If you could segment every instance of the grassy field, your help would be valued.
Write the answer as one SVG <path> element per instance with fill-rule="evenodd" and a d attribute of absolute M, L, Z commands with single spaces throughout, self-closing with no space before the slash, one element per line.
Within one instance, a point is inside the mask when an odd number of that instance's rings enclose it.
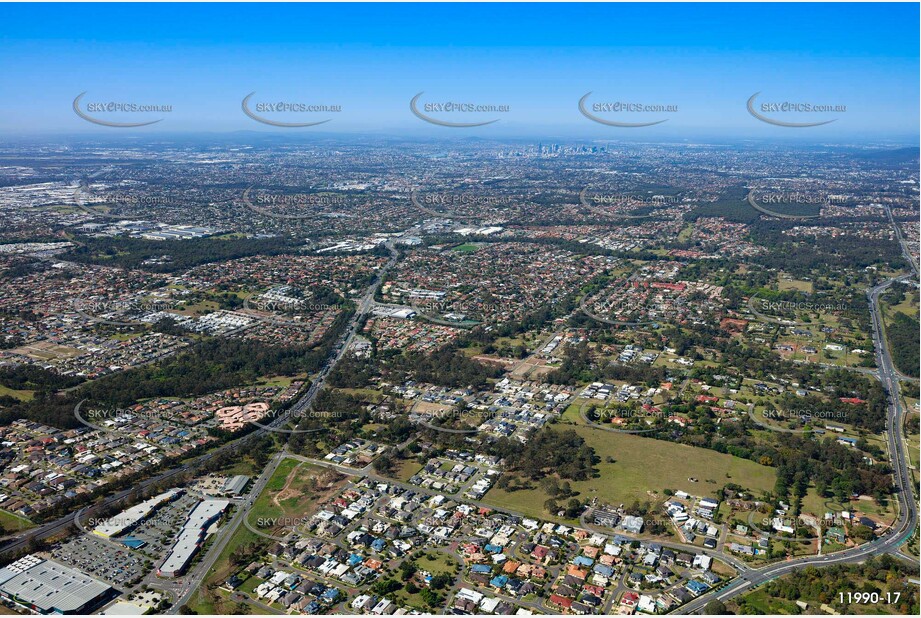
<path fill-rule="evenodd" d="M 414 561 L 420 570 L 427 571 L 434 575 L 445 573 L 453 576 L 457 567 L 459 567 L 459 563 L 449 556 L 442 553 L 433 551 L 423 555 L 422 557 Z M 418 592 L 411 594 L 404 589 L 394 593 L 394 597 L 397 603 L 401 605 L 413 607 L 422 610 L 427 613 L 431 612 L 433 608 L 428 608 Z"/>
<path fill-rule="evenodd" d="M 0 525 L 4 531 L 8 533 L 13 532 L 17 532 L 25 530 L 34 526 L 34 524 L 27 519 L 4 510 L 0 510 Z"/>
<path fill-rule="evenodd" d="M 251 476 L 257 476 L 262 471 L 256 467 L 251 459 L 243 459 L 236 462 L 231 466 L 222 468 L 221 472 L 228 476 L 242 475 Z"/>
<path fill-rule="evenodd" d="M 281 387 L 286 388 L 291 385 L 292 382 L 299 380 L 304 380 L 308 377 L 306 373 L 303 373 L 292 376 L 278 376 L 264 377 L 255 383 L 255 385 L 270 386 Z"/>
<path fill-rule="evenodd" d="M 911 317 L 917 318 L 919 313 L 918 292 L 910 291 L 904 295 L 905 297 L 900 304 L 895 305 L 891 305 L 888 303 L 884 303 L 886 309 L 893 312 L 901 312 Z"/>
<path fill-rule="evenodd" d="M 395 603 L 401 606 L 414 608 L 423 612 L 427 612 L 427 607 L 418 592 L 413 594 L 408 593 L 405 588 L 394 593 L 393 594 L 393 599 Z"/>
<path fill-rule="evenodd" d="M 418 567 L 434 575 L 445 573 L 453 575 L 459 564 L 456 560 L 445 554 L 440 552 L 430 552 L 415 561 Z"/>
<path fill-rule="evenodd" d="M 813 293 L 813 283 L 809 281 L 798 280 L 786 277 L 782 275 L 778 277 L 778 289 L 781 291 L 794 290 L 809 293 Z"/>
<path fill-rule="evenodd" d="M 345 481 L 345 477 L 333 471 L 291 459 L 285 459 L 277 468 L 262 494 L 258 497 L 248 515 L 248 520 L 252 524 L 261 520 L 276 518 L 299 519 L 313 512 L 318 502 Z"/>
<path fill-rule="evenodd" d="M 759 589 L 744 596 L 741 601 L 755 613 L 763 615 L 780 614 L 784 614 L 788 615 L 801 613 L 793 600 L 790 601 L 769 596 L 763 589 Z"/>
<path fill-rule="evenodd" d="M 9 396 L 22 401 L 29 401 L 33 399 L 35 391 L 29 390 L 17 390 L 1 385 L 0 386 L 0 397 L 5 396 Z"/>
<path fill-rule="evenodd" d="M 405 459 L 398 462 L 395 468 L 394 473 L 389 476 L 401 481 L 406 482 L 413 476 L 422 469 L 423 465 L 414 459 Z"/>
<path fill-rule="evenodd" d="M 596 466 L 600 473 L 598 478 L 571 483 L 572 489 L 579 492 L 579 498 L 597 497 L 599 501 L 615 504 L 664 500 L 664 489 L 683 490 L 693 495 L 712 496 L 727 483 L 735 483 L 758 494 L 773 489 L 776 474 L 773 469 L 747 460 L 705 449 L 656 440 L 635 435 L 609 432 L 586 426 L 578 426 L 574 428 L 595 451 L 602 461 Z M 485 496 L 485 501 L 494 505 L 533 516 L 547 518 L 543 505 L 548 496 L 539 488 L 510 492 L 495 487 Z M 699 482 L 692 482 L 688 478 L 696 478 Z"/>
<path fill-rule="evenodd" d="M 363 388 L 338 388 L 334 391 L 364 399 L 365 401 L 376 402 L 380 402 L 384 397 L 383 393 L 377 389 Z"/>
<path fill-rule="evenodd" d="M 453 251 L 462 252 L 473 252 L 479 249 L 478 245 L 470 243 L 464 243 L 466 244 L 459 245 L 453 248 Z"/>
<path fill-rule="evenodd" d="M 196 316 L 221 309 L 217 302 L 206 300 L 204 300 L 197 303 L 185 306 L 174 311 L 176 313 L 189 316 Z"/>
<path fill-rule="evenodd" d="M 128 341 L 140 337 L 143 333 L 117 333 L 110 335 L 110 339 L 117 341 Z"/>

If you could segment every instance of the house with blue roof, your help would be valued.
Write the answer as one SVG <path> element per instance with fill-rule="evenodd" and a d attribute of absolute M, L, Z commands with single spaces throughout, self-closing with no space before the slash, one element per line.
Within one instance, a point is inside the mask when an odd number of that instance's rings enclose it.
<path fill-rule="evenodd" d="M 471 567 L 471 573 L 479 573 L 488 574 L 492 572 L 492 568 L 488 565 L 476 564 Z"/>
<path fill-rule="evenodd" d="M 594 565 L 592 569 L 594 573 L 596 573 L 605 577 L 611 577 L 614 573 L 614 569 L 610 566 L 598 563 Z"/>
<path fill-rule="evenodd" d="M 502 552 L 502 547 L 497 545 L 491 544 L 486 544 L 484 548 L 484 552 L 494 554 Z"/>
<path fill-rule="evenodd" d="M 580 555 L 573 560 L 573 563 L 579 566 L 583 566 L 588 567 L 594 565 L 594 560 L 586 556 L 582 556 Z"/>
<path fill-rule="evenodd" d="M 340 595 L 340 591 L 336 588 L 328 588 L 321 596 L 322 601 L 333 603 L 338 599 Z"/>
<path fill-rule="evenodd" d="M 505 587 L 509 580 L 508 576 L 504 575 L 498 575 L 490 580 L 490 585 L 498 589 L 501 589 Z"/>
<path fill-rule="evenodd" d="M 694 595 L 697 596 L 705 592 L 709 589 L 709 586 L 701 582 L 695 580 L 691 580 L 684 586 L 688 591 Z"/>

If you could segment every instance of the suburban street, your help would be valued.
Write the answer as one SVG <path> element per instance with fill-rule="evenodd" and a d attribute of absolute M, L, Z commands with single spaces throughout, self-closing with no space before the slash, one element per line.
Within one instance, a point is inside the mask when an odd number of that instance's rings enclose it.
<path fill-rule="evenodd" d="M 892 529 L 876 540 L 854 548 L 833 554 L 796 558 L 758 568 L 749 567 L 741 560 L 720 550 L 704 550 L 679 543 L 654 541 L 664 546 L 700 552 L 725 562 L 738 571 L 738 576 L 727 585 L 698 597 L 673 612 L 679 614 L 699 613 L 710 600 L 727 601 L 768 581 L 806 566 L 825 566 L 863 561 L 870 557 L 888 553 L 907 560 L 896 552 L 917 527 L 917 512 L 911 490 L 901 430 L 902 410 L 898 397 L 900 376 L 894 367 L 884 338 L 878 304 L 880 294 L 896 281 L 908 279 L 909 275 L 888 280 L 870 289 L 867 294 L 874 326 L 874 338 L 878 368 L 876 373 L 887 392 L 889 429 L 887 436 L 889 451 L 892 455 L 897 500 L 899 504 L 899 518 Z M 190 598 L 240 524 L 244 522 L 253 502 L 262 490 L 283 458 L 288 457 L 314 465 L 333 469 L 343 474 L 365 478 L 435 495 L 416 486 L 379 475 L 369 465 L 359 469 L 334 464 L 324 460 L 305 457 L 283 452 L 275 456 L 254 487 L 249 498 L 219 533 L 220 537 L 211 545 L 207 555 L 183 587 L 181 596 L 174 607 L 173 612 Z M 305 412 L 321 389 L 326 377 L 343 355 L 355 333 L 358 320 L 373 307 L 374 293 L 383 277 L 383 271 L 359 301 L 359 306 L 334 355 L 305 395 L 289 411 Z M 582 519 L 583 528 L 594 530 L 586 521 L 587 512 Z M 467 500 L 470 504 L 492 508 L 486 503 Z M 277 427 L 283 423 L 285 417 L 281 417 L 271 424 Z M 391 268 L 396 259 L 395 254 L 385 268 Z"/>
<path fill-rule="evenodd" d="M 385 277 L 388 270 L 396 263 L 397 253 L 391 242 L 386 245 L 391 253 L 391 258 L 378 273 L 367 290 L 358 301 L 358 308 L 334 349 L 329 360 L 319 372 L 305 394 L 284 414 L 279 416 L 271 422 L 242 437 L 228 442 L 208 452 L 190 459 L 180 466 L 166 470 L 156 475 L 138 482 L 135 486 L 115 493 L 83 509 L 88 510 L 105 507 L 119 502 L 138 490 L 142 490 L 193 469 L 220 453 L 243 445 L 267 431 L 286 432 L 291 431 L 281 429 L 288 421 L 291 416 L 302 414 L 309 409 L 314 399 L 321 390 L 330 371 L 344 355 L 357 330 L 357 324 L 373 305 L 374 294 Z M 68 514 L 18 535 L 7 538 L 6 544 L 0 547 L 0 554 L 12 553 L 24 549 L 32 539 L 38 540 L 52 537 L 65 531 L 73 524 L 74 515 Z"/>
<path fill-rule="evenodd" d="M 899 505 L 899 518 L 895 525 L 880 538 L 855 548 L 823 556 L 796 558 L 781 563 L 745 571 L 735 580 L 723 588 L 704 594 L 673 612 L 677 614 L 699 613 L 711 600 L 727 601 L 777 577 L 808 566 L 823 566 L 859 562 L 871 557 L 889 553 L 900 559 L 906 559 L 899 551 L 899 547 L 913 535 L 918 527 L 917 501 L 912 488 L 903 439 L 903 413 L 899 392 L 899 381 L 884 334 L 879 299 L 880 294 L 896 281 L 911 280 L 912 274 L 887 280 L 866 291 L 873 324 L 873 335 L 878 369 L 877 374 L 885 390 L 888 404 L 887 441 L 893 471 L 896 499 Z M 914 263 L 909 257 L 909 262 L 914 269 Z M 911 564 L 917 565 L 917 558 Z M 902 243 L 903 251 L 908 252 Z"/>

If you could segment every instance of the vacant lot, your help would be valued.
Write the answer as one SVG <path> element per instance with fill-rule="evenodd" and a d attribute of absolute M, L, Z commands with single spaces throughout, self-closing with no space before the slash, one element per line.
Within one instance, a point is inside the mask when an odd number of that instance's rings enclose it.
<path fill-rule="evenodd" d="M 11 353 L 24 355 L 37 360 L 51 360 L 59 358 L 69 358 L 79 356 L 82 352 L 75 348 L 59 345 L 49 342 L 36 342 L 16 348 L 10 350 Z"/>
<path fill-rule="evenodd" d="M 17 532 L 19 532 L 35 526 L 27 519 L 6 511 L 0 509 L 0 530 L 3 530 L 2 534 Z"/>
<path fill-rule="evenodd" d="M 341 487 L 347 478 L 333 471 L 291 459 L 285 459 L 278 467 L 263 492 L 257 499 L 248 515 L 249 522 L 262 529 L 267 527 L 259 523 L 275 518 L 281 518 L 285 520 L 280 527 L 285 532 L 290 531 L 289 521 L 300 520 L 313 513 L 317 505 Z M 265 529 L 265 532 L 272 534 L 273 530 Z"/>
<path fill-rule="evenodd" d="M 663 489 L 683 490 L 693 495 L 714 496 L 716 491 L 728 483 L 735 483 L 758 494 L 771 490 L 776 482 L 774 469 L 743 459 L 706 449 L 677 444 L 634 435 L 611 432 L 586 426 L 579 426 L 574 428 L 595 451 L 601 461 L 596 466 L 600 473 L 599 477 L 587 481 L 571 482 L 573 490 L 578 491 L 580 499 L 598 497 L 598 501 L 615 505 L 664 499 Z M 542 506 L 548 497 L 535 483 L 535 488 L 509 492 L 494 487 L 484 500 L 498 506 L 537 517 L 548 517 Z"/>
<path fill-rule="evenodd" d="M 419 472 L 424 466 L 414 459 L 401 459 L 396 465 L 393 473 L 388 476 L 390 476 L 404 482 L 408 481 L 413 476 Z"/>
<path fill-rule="evenodd" d="M 813 283 L 809 281 L 798 280 L 784 275 L 780 275 L 777 282 L 779 291 L 794 290 L 807 293 L 813 293 Z"/>

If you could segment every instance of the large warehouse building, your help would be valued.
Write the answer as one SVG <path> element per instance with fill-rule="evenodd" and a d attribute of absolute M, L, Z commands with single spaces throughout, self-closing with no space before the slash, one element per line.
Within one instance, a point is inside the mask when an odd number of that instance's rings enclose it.
<path fill-rule="evenodd" d="M 182 573 L 199 549 L 206 536 L 208 528 L 219 519 L 231 503 L 227 500 L 210 499 L 201 501 L 190 513 L 186 521 L 181 529 L 173 546 L 158 570 L 158 575 L 165 577 L 177 577 Z"/>
<path fill-rule="evenodd" d="M 173 500 L 183 493 L 183 489 L 171 489 L 124 511 L 94 528 L 94 533 L 105 538 L 111 538 L 125 533 L 129 531 L 152 515 L 159 507 Z"/>
<path fill-rule="evenodd" d="M 16 561 L 0 570 L 0 597 L 28 610 L 43 614 L 88 614 L 119 594 L 118 590 L 75 569 L 50 560 L 46 560 L 34 555 L 30 555 Z"/>

